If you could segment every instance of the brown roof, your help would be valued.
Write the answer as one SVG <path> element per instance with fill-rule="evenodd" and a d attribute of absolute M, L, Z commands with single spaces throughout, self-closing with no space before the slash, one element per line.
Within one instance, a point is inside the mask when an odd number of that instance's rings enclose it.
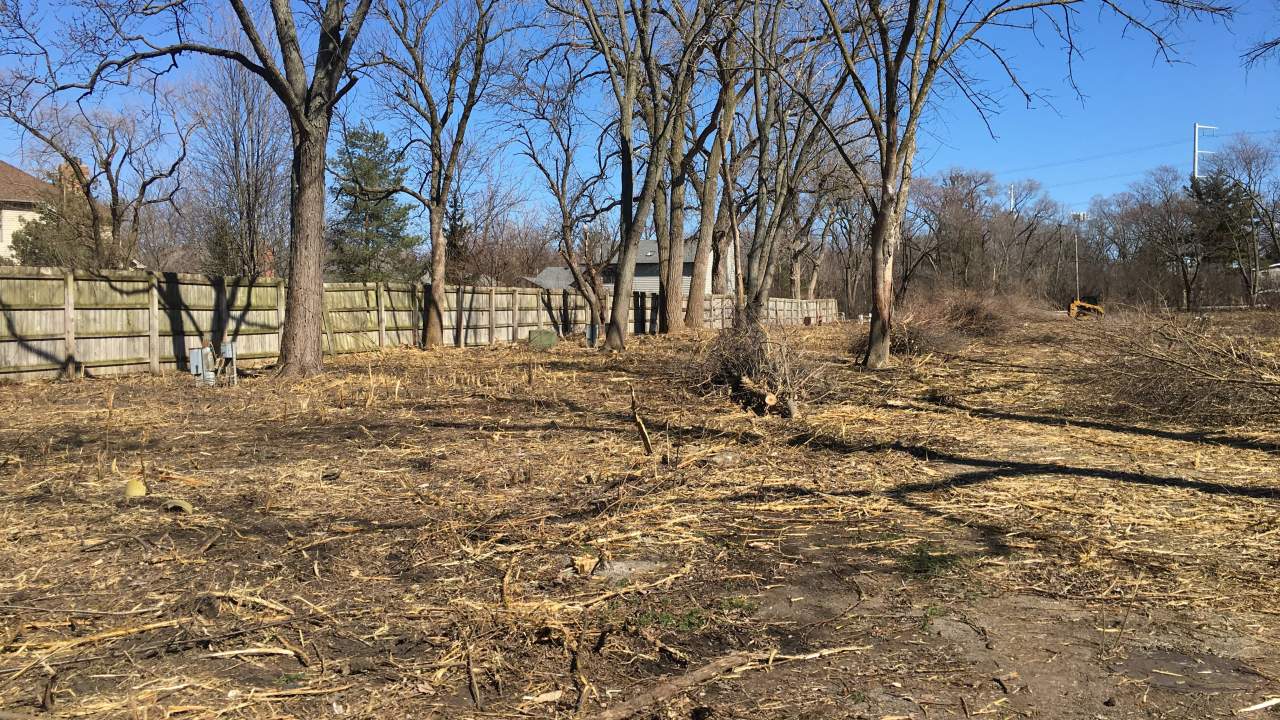
<path fill-rule="evenodd" d="M 16 167 L 0 160 L 0 201 L 38 203 L 47 198 L 52 186 Z"/>

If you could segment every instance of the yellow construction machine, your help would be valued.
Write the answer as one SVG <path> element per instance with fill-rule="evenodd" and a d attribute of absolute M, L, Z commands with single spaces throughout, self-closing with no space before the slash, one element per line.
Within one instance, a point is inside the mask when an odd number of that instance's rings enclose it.
<path fill-rule="evenodd" d="M 1101 304 L 1097 296 L 1086 296 L 1082 297 L 1077 295 L 1076 299 L 1071 302 L 1068 309 L 1068 315 L 1073 319 L 1079 319 L 1086 316 L 1094 315 L 1101 319 L 1105 314 L 1105 309 Z"/>

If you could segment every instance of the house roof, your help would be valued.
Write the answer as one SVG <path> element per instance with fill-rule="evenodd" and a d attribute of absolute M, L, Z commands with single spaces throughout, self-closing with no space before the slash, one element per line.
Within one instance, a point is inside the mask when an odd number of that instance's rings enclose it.
<path fill-rule="evenodd" d="M 571 269 L 567 267 L 550 266 L 545 268 L 535 276 L 523 278 L 537 287 L 550 290 L 560 290 L 573 288 L 574 278 Z"/>
<path fill-rule="evenodd" d="M 656 240 L 645 239 L 640 241 L 637 247 L 636 263 L 658 263 L 658 244 Z M 686 238 L 684 249 L 684 258 L 686 262 L 692 261 L 697 249 L 697 237 Z"/>
<path fill-rule="evenodd" d="M 45 200 L 52 186 L 16 167 L 0 160 L 0 201 L 32 203 L 37 203 Z"/>

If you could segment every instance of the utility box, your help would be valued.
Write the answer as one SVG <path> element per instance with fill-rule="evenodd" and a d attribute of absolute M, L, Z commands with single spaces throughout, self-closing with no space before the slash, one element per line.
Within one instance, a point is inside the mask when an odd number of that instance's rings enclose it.
<path fill-rule="evenodd" d="M 216 384 L 216 361 L 212 349 L 206 341 L 188 348 L 187 360 L 189 372 L 202 384 L 210 386 Z"/>
<path fill-rule="evenodd" d="M 216 355 L 208 341 L 203 341 L 188 348 L 187 357 L 188 370 L 201 384 L 212 386 L 218 384 L 219 376 L 227 384 L 235 385 L 238 375 L 236 346 L 234 342 L 222 342 L 220 355 Z"/>

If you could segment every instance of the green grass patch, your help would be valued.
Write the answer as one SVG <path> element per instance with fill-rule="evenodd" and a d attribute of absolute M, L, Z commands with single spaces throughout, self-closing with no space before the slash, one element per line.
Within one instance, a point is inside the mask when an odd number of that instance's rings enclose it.
<path fill-rule="evenodd" d="M 946 551 L 946 548 L 935 543 L 921 542 L 910 551 L 901 556 L 899 564 L 904 571 L 914 575 L 931 576 L 940 574 L 952 568 L 961 559 L 958 555 Z"/>
<path fill-rule="evenodd" d="M 717 601 L 718 609 L 723 613 L 731 613 L 738 612 L 750 614 L 759 609 L 759 604 L 751 599 L 744 597 L 722 597 Z"/>
<path fill-rule="evenodd" d="M 662 610 L 651 610 L 640 613 L 636 619 L 637 626 L 646 627 L 660 627 L 665 629 L 683 631 L 696 631 L 705 625 L 706 621 L 705 615 L 701 609 L 694 608 L 681 612 L 673 612 Z"/>

